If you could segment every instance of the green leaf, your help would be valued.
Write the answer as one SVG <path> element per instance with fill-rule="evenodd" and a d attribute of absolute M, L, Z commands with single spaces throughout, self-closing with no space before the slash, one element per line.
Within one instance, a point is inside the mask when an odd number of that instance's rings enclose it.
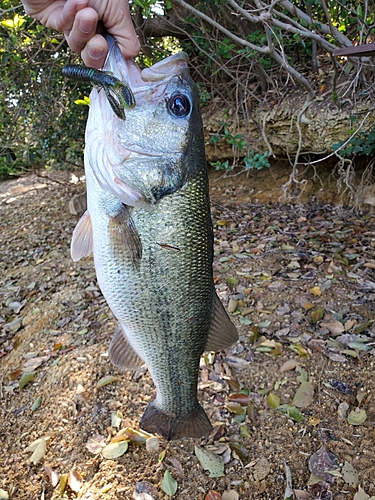
<path fill-rule="evenodd" d="M 246 317 L 243 316 L 239 316 L 238 319 L 241 324 L 247 326 L 253 323 L 252 322 L 252 321 Z"/>
<path fill-rule="evenodd" d="M 298 422 L 303 421 L 305 417 L 304 416 L 296 407 L 292 406 L 291 406 L 288 411 L 288 416 L 293 420 L 296 422 Z"/>
<path fill-rule="evenodd" d="M 222 457 L 207 451 L 202 448 L 195 446 L 195 453 L 203 469 L 209 471 L 212 478 L 217 477 L 221 477 L 225 475 L 224 470 L 224 462 Z"/>
<path fill-rule="evenodd" d="M 245 421 L 246 417 L 246 413 L 238 415 L 237 415 L 233 418 L 233 422 L 239 424 L 243 423 Z"/>
<path fill-rule="evenodd" d="M 238 285 L 238 281 L 237 278 L 233 277 L 228 277 L 227 280 L 228 285 L 233 287 Z"/>
<path fill-rule="evenodd" d="M 127 451 L 128 447 L 128 441 L 121 441 L 119 442 L 111 443 L 104 447 L 101 452 L 103 457 L 107 459 L 113 459 L 117 458 L 121 456 Z"/>
<path fill-rule="evenodd" d="M 245 423 L 244 425 L 240 425 L 240 429 L 239 427 L 241 437 L 247 439 L 251 438 L 251 435 L 249 430 Z"/>
<path fill-rule="evenodd" d="M 320 308 L 311 311 L 310 315 L 311 323 L 314 324 L 315 324 L 323 318 L 324 314 L 324 309 Z"/>
<path fill-rule="evenodd" d="M 116 381 L 120 380 L 120 377 L 112 376 L 108 375 L 103 377 L 97 382 L 96 387 L 99 388 L 112 383 L 116 382 Z"/>
<path fill-rule="evenodd" d="M 9 494 L 4 490 L 1 487 L 0 490 L 0 500 L 5 500 L 9 498 Z"/>
<path fill-rule="evenodd" d="M 356 335 L 357 335 L 363 331 L 368 329 L 372 324 L 374 321 L 375 320 L 371 320 L 363 322 L 359 324 L 358 324 L 353 333 Z"/>
<path fill-rule="evenodd" d="M 27 384 L 35 378 L 35 372 L 31 372 L 27 373 L 24 373 L 21 377 L 19 381 L 19 389 L 22 390 L 25 386 Z"/>
<path fill-rule="evenodd" d="M 256 325 L 258 328 L 262 329 L 264 328 L 268 328 L 270 326 L 271 322 L 272 321 L 267 320 L 266 321 L 260 322 Z"/>
<path fill-rule="evenodd" d="M 139 0 L 133 0 L 133 3 L 138 6 L 142 8 L 143 9 L 147 8 L 146 7 L 144 3 Z"/>
<path fill-rule="evenodd" d="M 308 375 L 307 371 L 303 369 L 299 364 L 296 368 L 296 369 L 300 374 L 297 378 L 297 379 L 300 383 L 308 381 Z"/>
<path fill-rule="evenodd" d="M 89 106 L 90 104 L 89 98 L 85 98 L 83 99 L 78 99 L 74 101 L 74 104 L 79 105 L 85 105 Z"/>
<path fill-rule="evenodd" d="M 240 443 L 236 441 L 231 441 L 227 443 L 233 453 L 234 452 L 240 460 L 246 463 L 249 462 L 249 453 L 247 449 Z"/>
<path fill-rule="evenodd" d="M 33 412 L 37 410 L 40 406 L 42 402 L 42 397 L 39 396 L 34 402 L 31 408 L 32 413 Z"/>
<path fill-rule="evenodd" d="M 278 395 L 273 392 L 270 392 L 267 397 L 267 403 L 270 408 L 277 409 L 280 405 L 280 399 Z"/>
<path fill-rule="evenodd" d="M 169 496 L 171 497 L 175 495 L 177 491 L 178 487 L 178 483 L 177 482 L 169 472 L 167 469 L 164 474 L 163 481 L 162 479 L 161 486 L 162 490 Z"/>
<path fill-rule="evenodd" d="M 366 410 L 357 408 L 357 409 L 350 412 L 347 419 L 349 424 L 354 425 L 360 425 L 366 421 L 367 417 Z"/>
<path fill-rule="evenodd" d="M 305 418 L 303 414 L 294 406 L 290 406 L 286 404 L 284 404 L 275 409 L 282 414 L 295 421 L 295 422 L 299 422 L 303 420 Z"/>
<path fill-rule="evenodd" d="M 359 475 L 358 472 L 349 462 L 345 461 L 341 471 L 342 477 L 343 479 L 350 487 L 357 488 L 359 479 Z"/>
<path fill-rule="evenodd" d="M 357 491 L 353 499 L 354 500 L 371 500 L 375 497 L 369 497 L 369 495 L 359 486 Z"/>
<path fill-rule="evenodd" d="M 360 342 L 352 342 L 347 345 L 352 349 L 358 349 L 359 351 L 366 352 L 372 348 L 372 346 L 370 346 L 364 343 Z"/>

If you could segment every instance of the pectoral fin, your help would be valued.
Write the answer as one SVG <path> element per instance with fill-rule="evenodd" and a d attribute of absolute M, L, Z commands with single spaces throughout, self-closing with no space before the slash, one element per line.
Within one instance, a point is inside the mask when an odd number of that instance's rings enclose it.
<path fill-rule="evenodd" d="M 110 235 L 113 251 L 121 258 L 130 258 L 132 261 L 135 267 L 138 267 L 142 256 L 142 244 L 129 210 L 127 206 L 121 204 L 121 208 L 116 215 L 111 216 L 109 227 Z"/>
<path fill-rule="evenodd" d="M 90 255 L 93 250 L 93 235 L 92 230 L 91 219 L 88 211 L 86 210 L 74 229 L 72 238 L 71 247 L 71 256 L 74 262 L 79 260 L 84 257 Z"/>
<path fill-rule="evenodd" d="M 216 351 L 228 347 L 238 340 L 238 333 L 236 328 L 230 319 L 219 298 L 215 292 L 214 307 L 214 312 L 207 342 L 205 347 L 205 351 Z"/>
<path fill-rule="evenodd" d="M 143 361 L 132 347 L 127 339 L 125 334 L 120 324 L 119 325 L 110 344 L 108 352 L 109 358 L 113 365 L 122 370 L 135 370 L 142 366 L 145 363 Z"/>

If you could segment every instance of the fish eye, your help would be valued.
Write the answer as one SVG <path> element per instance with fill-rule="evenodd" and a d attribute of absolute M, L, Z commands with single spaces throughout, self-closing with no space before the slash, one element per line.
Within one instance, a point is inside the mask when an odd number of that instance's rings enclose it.
<path fill-rule="evenodd" d="M 190 113 L 191 107 L 190 100 L 186 95 L 182 94 L 173 94 L 167 102 L 167 106 L 168 110 L 173 116 L 178 117 L 186 117 Z"/>

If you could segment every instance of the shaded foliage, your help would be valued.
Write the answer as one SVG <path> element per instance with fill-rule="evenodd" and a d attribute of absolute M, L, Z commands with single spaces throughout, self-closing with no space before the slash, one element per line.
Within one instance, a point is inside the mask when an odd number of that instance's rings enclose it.
<path fill-rule="evenodd" d="M 323 0 L 283 0 L 267 3 L 260 0 L 249 0 L 240 4 L 233 0 L 186 1 L 182 0 L 134 0 L 131 6 L 134 21 L 142 46 L 139 62 L 142 66 L 148 66 L 172 52 L 181 48 L 189 53 L 193 75 L 199 86 L 202 104 L 219 105 L 232 113 L 232 121 L 250 118 L 254 103 L 279 102 L 294 88 L 301 87 L 307 95 L 307 105 L 324 91 L 328 92 L 333 105 L 340 107 L 343 100 L 354 99 L 359 89 L 371 98 L 374 87 L 374 72 L 367 59 L 337 60 L 331 55 L 334 49 L 355 42 L 364 43 L 371 40 L 374 35 L 375 14 L 365 1 L 354 0 L 339 2 Z M 0 125 L 0 176 L 22 173 L 25 169 L 43 166 L 51 168 L 82 164 L 83 137 L 87 106 L 74 106 L 74 101 L 90 91 L 81 84 L 79 92 L 62 78 L 61 69 L 66 63 L 79 62 L 79 56 L 71 53 L 62 35 L 54 32 L 25 16 L 22 7 L 14 0 L 1 0 L 0 5 L 1 21 L 0 25 L 1 85 L 0 105 L 2 118 Z M 267 154 L 263 151 L 255 151 L 248 138 L 244 136 L 242 148 L 244 155 L 250 158 L 250 169 L 255 154 Z M 327 89 L 321 82 L 323 73 L 331 76 L 332 84 Z M 231 129 L 230 135 L 235 138 L 237 133 Z"/>
<path fill-rule="evenodd" d="M 61 67 L 74 58 L 60 34 L 56 34 L 27 17 L 23 17 L 21 8 L 16 8 L 4 14 L 0 27 L 1 84 L 0 105 L 2 119 L 0 123 L 1 144 L 0 149 L 0 176 L 19 174 L 30 168 L 36 169 L 41 166 L 52 167 L 62 166 L 66 163 L 82 163 L 83 137 L 87 108 L 73 105 L 73 94 L 71 85 L 66 85 L 61 73 Z M 9 6 L 9 2 L 2 2 L 2 7 Z"/>

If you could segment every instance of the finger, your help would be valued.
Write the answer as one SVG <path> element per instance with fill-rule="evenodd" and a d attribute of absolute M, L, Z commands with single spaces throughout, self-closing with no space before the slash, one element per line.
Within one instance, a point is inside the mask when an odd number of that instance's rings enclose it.
<path fill-rule="evenodd" d="M 123 32 L 120 34 L 112 32 L 108 30 L 115 38 L 124 57 L 127 58 L 132 58 L 137 56 L 141 48 L 140 43 L 134 29 L 132 33 L 124 32 L 128 34 L 124 36 Z"/>
<path fill-rule="evenodd" d="M 136 56 L 140 50 L 140 44 L 134 29 L 127 0 L 117 0 L 117 2 L 113 1 L 108 3 L 111 8 L 104 11 L 102 17 L 101 16 L 104 25 L 107 31 L 114 36 L 124 56 L 128 58 Z"/>
<path fill-rule="evenodd" d="M 96 32 L 96 28 L 98 21 L 98 17 L 97 13 L 94 9 L 87 7 L 77 13 L 72 27 L 68 35 L 66 33 L 67 40 L 69 45 L 72 50 L 76 52 L 80 52 L 84 49 L 87 44 L 94 36 Z"/>
<path fill-rule="evenodd" d="M 69 33 L 73 26 L 75 21 L 76 15 L 81 10 L 86 8 L 88 4 L 88 0 L 67 0 L 64 4 L 62 9 L 59 9 L 58 14 L 55 19 L 54 24 L 54 28 L 65 33 L 65 34 Z"/>
<path fill-rule="evenodd" d="M 89 40 L 84 48 L 81 53 L 81 56 L 86 66 L 95 68 L 99 69 L 103 67 L 105 62 L 106 56 L 108 51 L 108 47 L 107 43 L 101 35 L 97 34 Z"/>

